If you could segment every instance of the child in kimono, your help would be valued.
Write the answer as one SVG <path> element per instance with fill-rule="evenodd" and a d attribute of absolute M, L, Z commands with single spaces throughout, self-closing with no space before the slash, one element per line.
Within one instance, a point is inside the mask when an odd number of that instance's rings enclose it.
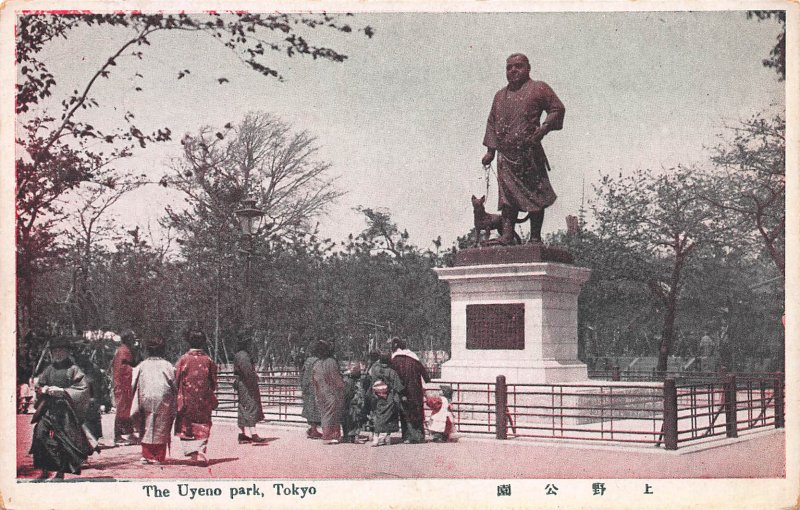
<path fill-rule="evenodd" d="M 400 395 L 404 387 L 396 371 L 389 367 L 390 359 L 389 354 L 381 354 L 379 365 L 375 366 L 371 372 L 370 405 L 374 420 L 373 447 L 390 444 L 390 433 L 399 431 Z"/>
<path fill-rule="evenodd" d="M 452 390 L 449 386 L 443 385 L 440 388 L 440 396 L 426 396 L 426 404 L 431 409 L 432 413 L 428 420 L 428 430 L 432 433 L 432 442 L 448 442 L 453 426 L 453 418 L 451 410 Z"/>

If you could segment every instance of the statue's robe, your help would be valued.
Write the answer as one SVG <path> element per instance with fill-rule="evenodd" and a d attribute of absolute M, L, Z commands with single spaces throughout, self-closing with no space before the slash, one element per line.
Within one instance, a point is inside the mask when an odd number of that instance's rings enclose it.
<path fill-rule="evenodd" d="M 537 212 L 553 204 L 557 198 L 548 178 L 549 164 L 541 143 L 531 141 L 534 133 L 542 124 L 549 131 L 562 129 L 565 110 L 564 105 L 545 82 L 528 80 L 515 92 L 506 87 L 496 93 L 486 127 L 484 145 L 499 152 L 497 168 L 499 198 L 498 209 L 511 208 L 518 211 Z M 548 113 L 545 119 L 540 125 L 542 112 Z"/>

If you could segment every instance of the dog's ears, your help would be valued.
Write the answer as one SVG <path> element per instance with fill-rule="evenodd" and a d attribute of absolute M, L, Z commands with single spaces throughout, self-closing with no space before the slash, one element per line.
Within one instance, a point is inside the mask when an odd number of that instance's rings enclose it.
<path fill-rule="evenodd" d="M 475 201 L 477 200 L 477 197 L 473 194 L 471 197 L 472 200 Z"/>

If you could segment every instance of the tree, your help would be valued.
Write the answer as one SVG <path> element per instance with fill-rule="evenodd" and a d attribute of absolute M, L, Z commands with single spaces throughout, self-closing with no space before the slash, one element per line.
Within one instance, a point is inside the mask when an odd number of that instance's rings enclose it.
<path fill-rule="evenodd" d="M 630 270 L 636 266 L 638 275 L 659 274 L 659 261 L 645 257 L 633 258 L 628 255 L 629 249 L 623 242 L 609 237 L 602 238 L 584 223 L 577 233 L 557 232 L 549 237 L 549 242 L 563 247 L 573 255 L 575 266 L 591 268 L 590 279 L 584 284 L 578 299 L 578 316 L 579 344 L 583 361 L 592 362 L 594 358 L 628 355 L 643 356 L 659 349 L 654 343 L 661 328 L 658 319 L 660 301 L 655 297 L 646 284 Z"/>
<path fill-rule="evenodd" d="M 605 174 L 596 188 L 597 197 L 593 207 L 600 239 L 605 242 L 617 243 L 622 249 L 612 267 L 627 278 L 644 282 L 661 306 L 662 327 L 657 370 L 666 371 L 668 358 L 673 345 L 678 304 L 684 282 L 684 271 L 698 247 L 717 242 L 725 229 L 706 202 L 698 196 L 695 172 L 683 166 L 658 173 L 648 170 L 640 170 L 630 176 L 613 178 Z"/>
<path fill-rule="evenodd" d="M 395 257 L 400 257 L 411 248 L 408 243 L 409 235 L 407 231 L 401 232 L 387 211 L 379 209 L 357 207 L 356 210 L 364 215 L 367 222 L 367 228 L 358 236 L 357 241 L 361 243 L 360 249 L 368 249 L 371 253 L 387 252 L 391 254 Z"/>
<path fill-rule="evenodd" d="M 755 116 L 730 129 L 731 137 L 714 148 L 711 157 L 714 167 L 703 173 L 704 180 L 699 188 L 700 196 L 721 215 L 728 215 L 740 226 L 739 235 L 745 239 L 750 238 L 752 233 L 756 233 L 756 238 L 765 249 L 781 274 L 785 276 L 785 165 L 785 119 L 781 114 L 769 119 Z"/>
<path fill-rule="evenodd" d="M 65 300 L 71 310 L 72 336 L 86 329 L 97 329 L 106 322 L 101 313 L 92 279 L 97 255 L 105 251 L 100 243 L 113 241 L 115 236 L 115 224 L 113 218 L 109 217 L 109 209 L 125 195 L 142 184 L 143 179 L 137 178 L 127 181 L 110 177 L 104 185 L 85 183 L 72 192 L 77 208 L 65 218 L 68 225 L 66 236 L 70 243 L 70 257 L 74 262 L 72 270 L 72 281 Z M 138 238 L 138 226 L 135 232 Z"/>
<path fill-rule="evenodd" d="M 278 235 L 299 230 L 308 230 L 311 219 L 323 211 L 334 200 L 342 194 L 333 188 L 334 181 L 329 175 L 330 164 L 315 158 L 319 148 L 315 138 L 306 131 L 294 131 L 290 125 L 267 113 L 249 113 L 237 127 L 229 123 L 221 131 L 203 127 L 197 135 L 186 135 L 182 141 L 184 158 L 173 162 L 173 175 L 162 180 L 162 185 L 175 187 L 185 193 L 191 200 L 202 203 L 219 215 L 234 219 L 231 207 L 247 197 L 254 198 L 267 215 L 268 221 L 265 234 Z"/>
<path fill-rule="evenodd" d="M 265 221 L 255 238 L 260 240 L 259 255 L 252 258 L 254 266 L 252 287 L 263 285 L 270 288 L 274 282 L 260 281 L 258 275 L 265 272 L 264 257 L 271 257 L 270 252 L 288 244 L 299 243 L 303 234 L 311 230 L 312 220 L 340 195 L 329 175 L 330 164 L 316 158 L 318 147 L 315 138 L 305 131 L 296 131 L 274 116 L 263 113 L 250 113 L 237 125 L 228 124 L 220 130 L 204 127 L 195 135 L 187 135 L 183 140 L 183 158 L 173 161 L 171 174 L 163 178 L 162 183 L 185 193 L 189 207 L 181 212 L 168 207 L 168 223 L 182 235 L 182 253 L 196 275 L 213 275 L 213 281 L 203 277 L 196 278 L 194 293 L 199 300 L 203 296 L 211 301 L 196 303 L 195 316 L 214 316 L 214 336 L 217 341 L 223 329 L 240 330 L 250 319 L 233 296 L 243 287 L 234 271 L 241 263 L 236 261 L 239 225 L 235 213 L 244 198 L 251 197 L 265 213 Z M 264 241 L 274 243 L 272 251 Z M 253 305 L 258 305 L 256 294 Z"/>
<path fill-rule="evenodd" d="M 338 16 L 305 14 L 264 14 L 236 13 L 212 14 L 150 14 L 136 13 L 92 14 L 86 13 L 64 14 L 33 13 L 19 16 L 16 31 L 16 60 L 20 77 L 16 86 L 16 108 L 21 135 L 17 139 L 21 156 L 16 160 L 17 182 L 17 231 L 18 319 L 18 335 L 24 335 L 31 325 L 31 312 L 36 274 L 56 252 L 55 237 L 51 229 L 60 212 L 57 201 L 65 193 L 85 181 L 104 183 L 115 160 L 130 156 L 135 147 L 144 148 L 151 142 L 168 141 L 172 132 L 167 126 L 149 132 L 136 124 L 134 113 L 128 111 L 118 120 L 120 128 L 104 131 L 80 119 L 80 112 L 101 106 L 91 94 L 97 82 L 110 78 L 123 58 L 144 59 L 146 49 L 160 32 L 182 32 L 203 34 L 227 47 L 246 65 L 262 75 L 282 79 L 278 71 L 266 64 L 268 55 L 281 54 L 289 57 L 301 55 L 338 62 L 345 60 L 346 56 L 330 48 L 313 45 L 303 37 L 303 32 L 317 28 L 326 28 L 347 34 L 356 30 Z M 109 50 L 109 56 L 97 70 L 89 71 L 85 87 L 67 94 L 60 102 L 60 118 L 45 114 L 40 104 L 52 96 L 57 87 L 57 79 L 40 56 L 43 49 L 58 39 L 67 39 L 78 27 L 89 28 L 106 26 L 125 31 L 129 34 L 118 47 Z M 369 37 L 374 33 L 370 27 L 357 29 Z M 177 73 L 177 79 L 184 77 L 190 70 L 184 69 Z M 228 80 L 222 76 L 218 81 L 221 85 Z M 135 78 L 143 76 L 137 71 Z"/>
<path fill-rule="evenodd" d="M 774 19 L 780 23 L 781 27 L 781 31 L 777 37 L 776 44 L 770 52 L 769 58 L 762 59 L 762 64 L 766 67 L 775 69 L 780 81 L 785 80 L 785 61 L 786 47 L 785 38 L 786 34 L 785 23 L 786 11 L 756 11 L 747 11 L 748 20 L 754 17 L 760 21 Z"/>

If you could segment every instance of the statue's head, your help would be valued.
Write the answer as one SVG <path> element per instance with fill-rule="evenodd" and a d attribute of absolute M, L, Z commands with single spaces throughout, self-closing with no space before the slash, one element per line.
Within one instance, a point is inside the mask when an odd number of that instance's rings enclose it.
<path fill-rule="evenodd" d="M 529 79 L 531 67 L 528 58 L 524 54 L 516 53 L 507 58 L 506 67 L 506 74 L 509 84 L 513 86 L 519 86 Z"/>

